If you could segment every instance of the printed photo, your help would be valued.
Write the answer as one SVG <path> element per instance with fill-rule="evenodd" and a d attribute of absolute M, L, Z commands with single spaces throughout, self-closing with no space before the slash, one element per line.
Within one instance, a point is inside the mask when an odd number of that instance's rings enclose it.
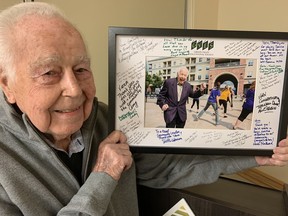
<path fill-rule="evenodd" d="M 165 57 L 146 57 L 145 104 L 145 127 L 160 128 L 182 128 L 205 129 L 240 130 L 250 130 L 253 117 L 254 102 L 257 65 L 257 59 L 234 59 L 214 58 L 192 57 Z"/>

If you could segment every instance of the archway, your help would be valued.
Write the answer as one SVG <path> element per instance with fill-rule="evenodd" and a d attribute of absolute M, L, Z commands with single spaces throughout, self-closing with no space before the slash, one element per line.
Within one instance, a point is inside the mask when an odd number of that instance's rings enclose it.
<path fill-rule="evenodd" d="M 221 87 L 223 86 L 225 87 L 226 85 L 231 86 L 234 91 L 235 95 L 237 94 L 238 86 L 238 82 L 236 78 L 236 77 L 231 74 L 221 74 L 215 81 L 215 83 L 219 82 L 221 83 Z"/>

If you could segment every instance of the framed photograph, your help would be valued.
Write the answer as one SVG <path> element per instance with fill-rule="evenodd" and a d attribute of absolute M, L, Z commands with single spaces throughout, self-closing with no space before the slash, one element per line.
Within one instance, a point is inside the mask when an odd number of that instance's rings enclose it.
<path fill-rule="evenodd" d="M 231 155 L 271 155 L 273 149 L 281 139 L 286 137 L 288 120 L 287 57 L 288 33 L 266 32 L 200 30 L 116 27 L 109 27 L 109 131 L 120 130 L 125 133 L 132 151 L 146 153 L 165 153 Z"/>

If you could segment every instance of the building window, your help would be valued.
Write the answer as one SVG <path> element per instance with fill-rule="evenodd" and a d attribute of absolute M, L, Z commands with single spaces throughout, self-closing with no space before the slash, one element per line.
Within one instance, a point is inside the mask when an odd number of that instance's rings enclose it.
<path fill-rule="evenodd" d="M 195 79 L 195 75 L 193 74 L 191 75 L 190 76 L 190 81 L 194 81 Z"/>
<path fill-rule="evenodd" d="M 253 66 L 253 61 L 251 60 L 248 61 L 248 66 Z"/>
<path fill-rule="evenodd" d="M 201 80 L 201 75 L 198 75 L 198 80 Z"/>

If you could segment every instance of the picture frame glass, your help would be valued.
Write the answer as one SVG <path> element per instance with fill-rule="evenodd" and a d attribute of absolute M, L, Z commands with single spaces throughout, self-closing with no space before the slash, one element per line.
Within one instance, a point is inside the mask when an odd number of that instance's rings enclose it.
<path fill-rule="evenodd" d="M 287 114 L 283 111 L 287 109 L 287 95 L 285 91 L 287 83 L 287 48 L 288 40 L 285 39 L 287 35 L 261 32 L 246 32 L 218 31 L 150 29 L 119 27 L 109 27 L 109 124 L 110 130 L 120 130 L 124 132 L 132 149 L 137 152 L 212 154 L 261 155 L 270 155 L 280 139 L 285 137 L 287 129 Z M 165 112 L 162 108 L 161 100 L 169 94 L 168 79 L 177 81 L 177 76 L 182 67 L 188 70 L 186 83 L 190 84 L 192 95 L 199 89 L 202 94 L 198 97 L 199 107 L 197 109 L 197 98 L 187 97 L 184 110 L 186 116 L 184 128 L 167 128 L 167 123 L 164 119 Z M 225 90 L 230 89 L 230 94 L 225 108 L 224 101 L 215 111 L 212 104 L 204 111 L 216 83 L 220 83 L 220 95 Z M 243 104 L 248 103 L 248 96 L 254 83 L 252 106 L 253 110 L 242 121 L 238 120 L 243 108 Z M 176 104 L 170 104 L 169 110 L 173 106 L 180 106 L 180 98 Z M 238 119 L 237 129 L 234 127 Z"/>

